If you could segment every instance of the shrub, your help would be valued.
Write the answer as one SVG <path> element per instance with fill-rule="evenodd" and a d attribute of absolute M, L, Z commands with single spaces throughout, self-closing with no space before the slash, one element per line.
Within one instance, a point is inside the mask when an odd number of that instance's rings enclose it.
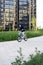
<path fill-rule="evenodd" d="M 15 62 L 10 63 L 13 65 L 22 65 L 23 63 L 23 57 L 21 47 L 19 51 L 17 51 L 19 54 L 20 55 L 15 58 Z"/>
<path fill-rule="evenodd" d="M 34 54 L 30 55 L 30 60 L 26 61 L 24 61 L 22 56 L 21 47 L 19 52 L 20 56 L 21 57 L 17 56 L 18 57 L 14 60 L 16 61 L 11 63 L 13 65 L 43 65 L 43 54 L 42 52 L 41 54 L 39 50 L 38 52 L 36 47 L 36 55 L 32 55 Z M 22 62 L 23 60 L 23 64 Z M 21 59 L 22 59 L 22 60 L 21 61 Z"/>
<path fill-rule="evenodd" d="M 3 41 L 8 41 L 13 40 L 17 40 L 18 36 L 18 31 L 0 31 L 0 42 Z M 27 36 L 27 38 L 37 37 L 38 36 L 42 36 L 43 34 L 43 30 L 40 30 L 36 31 L 25 31 L 25 32 Z"/>
<path fill-rule="evenodd" d="M 16 40 L 18 36 L 18 32 L 14 31 L 16 32 L 12 31 L 5 31 L 7 32 L 3 31 L 5 32 L 0 32 L 0 41 L 5 41 Z"/>
<path fill-rule="evenodd" d="M 42 36 L 43 34 L 43 30 L 39 30 L 37 31 L 26 31 L 26 34 L 28 38 L 37 37 L 38 36 Z"/>
<path fill-rule="evenodd" d="M 1 27 L 0 25 L 0 31 L 4 30 L 3 29 L 2 25 Z"/>
<path fill-rule="evenodd" d="M 27 63 L 27 65 L 43 65 L 43 53 L 40 53 L 40 51 L 38 51 L 37 50 L 36 55 L 32 55 L 34 54 L 30 55 L 30 59 Z"/>

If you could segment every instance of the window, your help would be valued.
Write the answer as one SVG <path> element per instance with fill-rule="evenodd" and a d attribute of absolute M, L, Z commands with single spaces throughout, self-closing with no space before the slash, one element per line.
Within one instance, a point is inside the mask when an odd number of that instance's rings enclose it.
<path fill-rule="evenodd" d="M 19 17 L 27 16 L 27 0 L 19 0 Z M 21 19 L 22 19 L 22 18 L 21 17 Z"/>
<path fill-rule="evenodd" d="M 3 11 L 3 9 L 0 10 Z"/>
<path fill-rule="evenodd" d="M 3 0 L 0 1 L 3 3 Z"/>
<path fill-rule="evenodd" d="M 3 13 L 0 14 L 3 15 Z"/>
<path fill-rule="evenodd" d="M 19 0 L 19 24 L 23 24 L 25 27 L 29 27 L 27 26 L 28 20 L 28 14 L 27 16 L 28 8 L 28 4 L 27 0 Z"/>
<path fill-rule="evenodd" d="M 9 20 L 12 21 L 14 20 L 14 0 L 6 0 L 5 3 L 5 19 L 8 20 L 9 23 Z"/>
<path fill-rule="evenodd" d="M 2 9 L 3 8 L 3 4 L 1 4 Z"/>

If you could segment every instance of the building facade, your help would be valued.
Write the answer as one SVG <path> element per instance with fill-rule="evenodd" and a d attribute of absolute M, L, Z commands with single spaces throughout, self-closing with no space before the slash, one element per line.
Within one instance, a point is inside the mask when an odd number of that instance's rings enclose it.
<path fill-rule="evenodd" d="M 36 0 L 18 0 L 19 5 L 17 6 L 19 6 L 18 10 L 19 14 L 18 13 L 19 17 L 18 20 L 19 18 L 18 25 L 22 24 L 23 25 L 25 29 L 31 29 L 35 27 L 36 25 L 36 20 L 35 22 L 36 16 Z M 33 22 L 34 20 L 34 24 Z"/>
<path fill-rule="evenodd" d="M 3 28 L 4 16 L 4 6 L 5 0 L 0 0 L 0 28 Z"/>
<path fill-rule="evenodd" d="M 8 30 L 6 29 L 13 30 L 20 27 L 19 26 L 19 25 L 23 25 L 25 29 L 31 29 L 33 26 L 33 24 L 36 25 L 33 23 L 31 22 L 34 17 L 36 18 L 36 0 L 0 0 L 0 24 L 4 23 L 3 24 L 2 27 L 3 25 L 3 29 L 4 29 Z"/>
<path fill-rule="evenodd" d="M 6 29 L 10 29 L 9 30 L 13 29 L 14 31 L 15 21 L 15 17 L 16 19 L 15 14 L 15 1 L 13 0 L 5 0 L 5 10 L 4 15 L 5 19 L 4 17 L 4 24 L 6 25 L 4 25 Z"/>
<path fill-rule="evenodd" d="M 33 29 L 36 28 L 36 0 L 28 0 L 28 9 L 29 21 L 29 29 Z"/>
<path fill-rule="evenodd" d="M 29 26 L 29 22 L 28 9 L 28 0 L 20 0 L 18 1 L 19 3 L 19 19 L 18 24 L 21 25 L 22 24 L 26 30 Z"/>

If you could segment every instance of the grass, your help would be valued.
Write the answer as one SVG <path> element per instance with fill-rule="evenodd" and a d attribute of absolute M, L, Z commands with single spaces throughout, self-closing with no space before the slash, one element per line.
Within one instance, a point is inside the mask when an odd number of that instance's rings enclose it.
<path fill-rule="evenodd" d="M 18 31 L 3 31 L 1 32 L 0 33 L 0 42 L 4 41 L 17 40 L 18 36 Z M 43 34 L 43 30 L 40 30 L 36 31 L 25 31 L 25 32 L 27 36 L 27 38 L 37 37 L 38 36 L 42 36 Z"/>

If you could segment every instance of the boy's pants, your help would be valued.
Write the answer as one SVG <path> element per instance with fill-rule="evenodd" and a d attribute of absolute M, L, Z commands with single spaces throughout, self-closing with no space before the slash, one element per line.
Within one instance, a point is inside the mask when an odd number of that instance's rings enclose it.
<path fill-rule="evenodd" d="M 25 36 L 24 32 L 19 31 L 19 35 L 20 37 L 23 36 L 24 37 Z"/>

